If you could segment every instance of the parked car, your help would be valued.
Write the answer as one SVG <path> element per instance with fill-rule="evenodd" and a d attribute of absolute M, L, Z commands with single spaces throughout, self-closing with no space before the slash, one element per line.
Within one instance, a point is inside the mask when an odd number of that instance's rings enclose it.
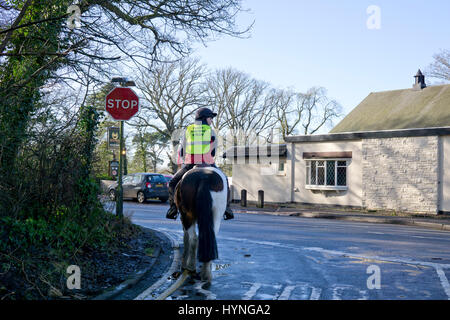
<path fill-rule="evenodd" d="M 169 181 L 174 177 L 171 175 L 163 174 L 163 175 L 166 179 L 167 182 L 171 182 Z"/>
<path fill-rule="evenodd" d="M 167 202 L 169 197 L 168 188 L 168 183 L 163 175 L 155 173 L 137 173 L 124 176 L 122 181 L 123 193 L 123 198 L 131 198 L 136 199 L 140 203 L 144 203 L 147 199 L 154 198 L 158 198 L 163 203 Z M 108 194 L 111 200 L 115 201 L 117 193 L 118 182 L 114 182 L 108 189 Z"/>

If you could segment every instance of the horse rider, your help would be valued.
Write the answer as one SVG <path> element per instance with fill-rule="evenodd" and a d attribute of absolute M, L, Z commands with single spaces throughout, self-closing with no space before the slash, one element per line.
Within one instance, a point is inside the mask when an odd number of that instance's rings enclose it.
<path fill-rule="evenodd" d="M 214 159 L 217 146 L 217 141 L 215 132 L 211 127 L 212 119 L 218 115 L 207 108 L 201 108 L 197 110 L 195 117 L 195 123 L 187 127 L 184 137 L 181 141 L 178 153 L 179 158 L 184 160 L 184 164 L 180 170 L 176 173 L 169 183 L 169 197 L 170 207 L 166 215 L 166 218 L 171 219 L 177 219 L 178 211 L 174 199 L 175 189 L 178 183 L 186 172 L 193 168 L 196 164 L 207 164 L 216 167 Z M 235 218 L 233 212 L 229 206 L 229 201 L 223 218 L 226 220 Z"/>

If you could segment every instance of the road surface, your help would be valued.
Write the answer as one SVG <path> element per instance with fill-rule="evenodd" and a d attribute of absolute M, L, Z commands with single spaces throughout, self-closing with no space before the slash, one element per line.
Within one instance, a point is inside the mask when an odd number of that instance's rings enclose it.
<path fill-rule="evenodd" d="M 240 300 L 313 300 L 324 299 L 328 300 L 407 299 L 450 299 L 450 232 L 438 231 L 415 227 L 281 216 L 265 214 L 235 214 L 235 220 L 222 221 L 218 239 L 219 258 L 213 265 L 213 282 L 209 287 L 198 281 L 192 281 L 173 293 L 168 299 L 184 300 L 223 299 Z M 182 246 L 182 222 L 165 219 L 165 213 L 169 207 L 156 201 L 143 204 L 127 201 L 123 204 L 125 214 L 131 214 L 134 223 L 164 232 Z M 169 286 L 170 281 L 166 281 L 159 291 Z"/>

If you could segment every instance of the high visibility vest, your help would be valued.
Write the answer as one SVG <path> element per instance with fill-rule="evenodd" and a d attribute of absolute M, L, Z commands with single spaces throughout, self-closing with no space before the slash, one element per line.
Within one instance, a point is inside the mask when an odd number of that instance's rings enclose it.
<path fill-rule="evenodd" d="M 187 127 L 186 134 L 186 154 L 197 155 L 202 155 L 206 154 L 210 151 L 211 135 L 211 126 L 207 125 L 192 124 Z"/>

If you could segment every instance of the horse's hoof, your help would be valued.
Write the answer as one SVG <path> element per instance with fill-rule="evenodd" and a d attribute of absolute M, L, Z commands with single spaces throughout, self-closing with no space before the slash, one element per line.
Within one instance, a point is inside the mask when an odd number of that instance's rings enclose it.
<path fill-rule="evenodd" d="M 201 276 L 201 280 L 202 282 L 211 283 L 212 281 L 212 277 L 207 275 L 202 274 Z"/>
<path fill-rule="evenodd" d="M 197 272 L 193 272 L 191 275 L 192 279 L 196 280 L 200 280 L 201 278 L 199 273 Z"/>
<path fill-rule="evenodd" d="M 172 274 L 172 275 L 168 278 L 172 280 L 173 279 L 178 279 L 178 277 L 183 273 L 181 272 L 177 271 L 173 273 Z"/>
<path fill-rule="evenodd" d="M 204 277 L 200 280 L 203 282 L 207 283 L 211 283 L 212 282 L 212 278 L 208 277 Z"/>

